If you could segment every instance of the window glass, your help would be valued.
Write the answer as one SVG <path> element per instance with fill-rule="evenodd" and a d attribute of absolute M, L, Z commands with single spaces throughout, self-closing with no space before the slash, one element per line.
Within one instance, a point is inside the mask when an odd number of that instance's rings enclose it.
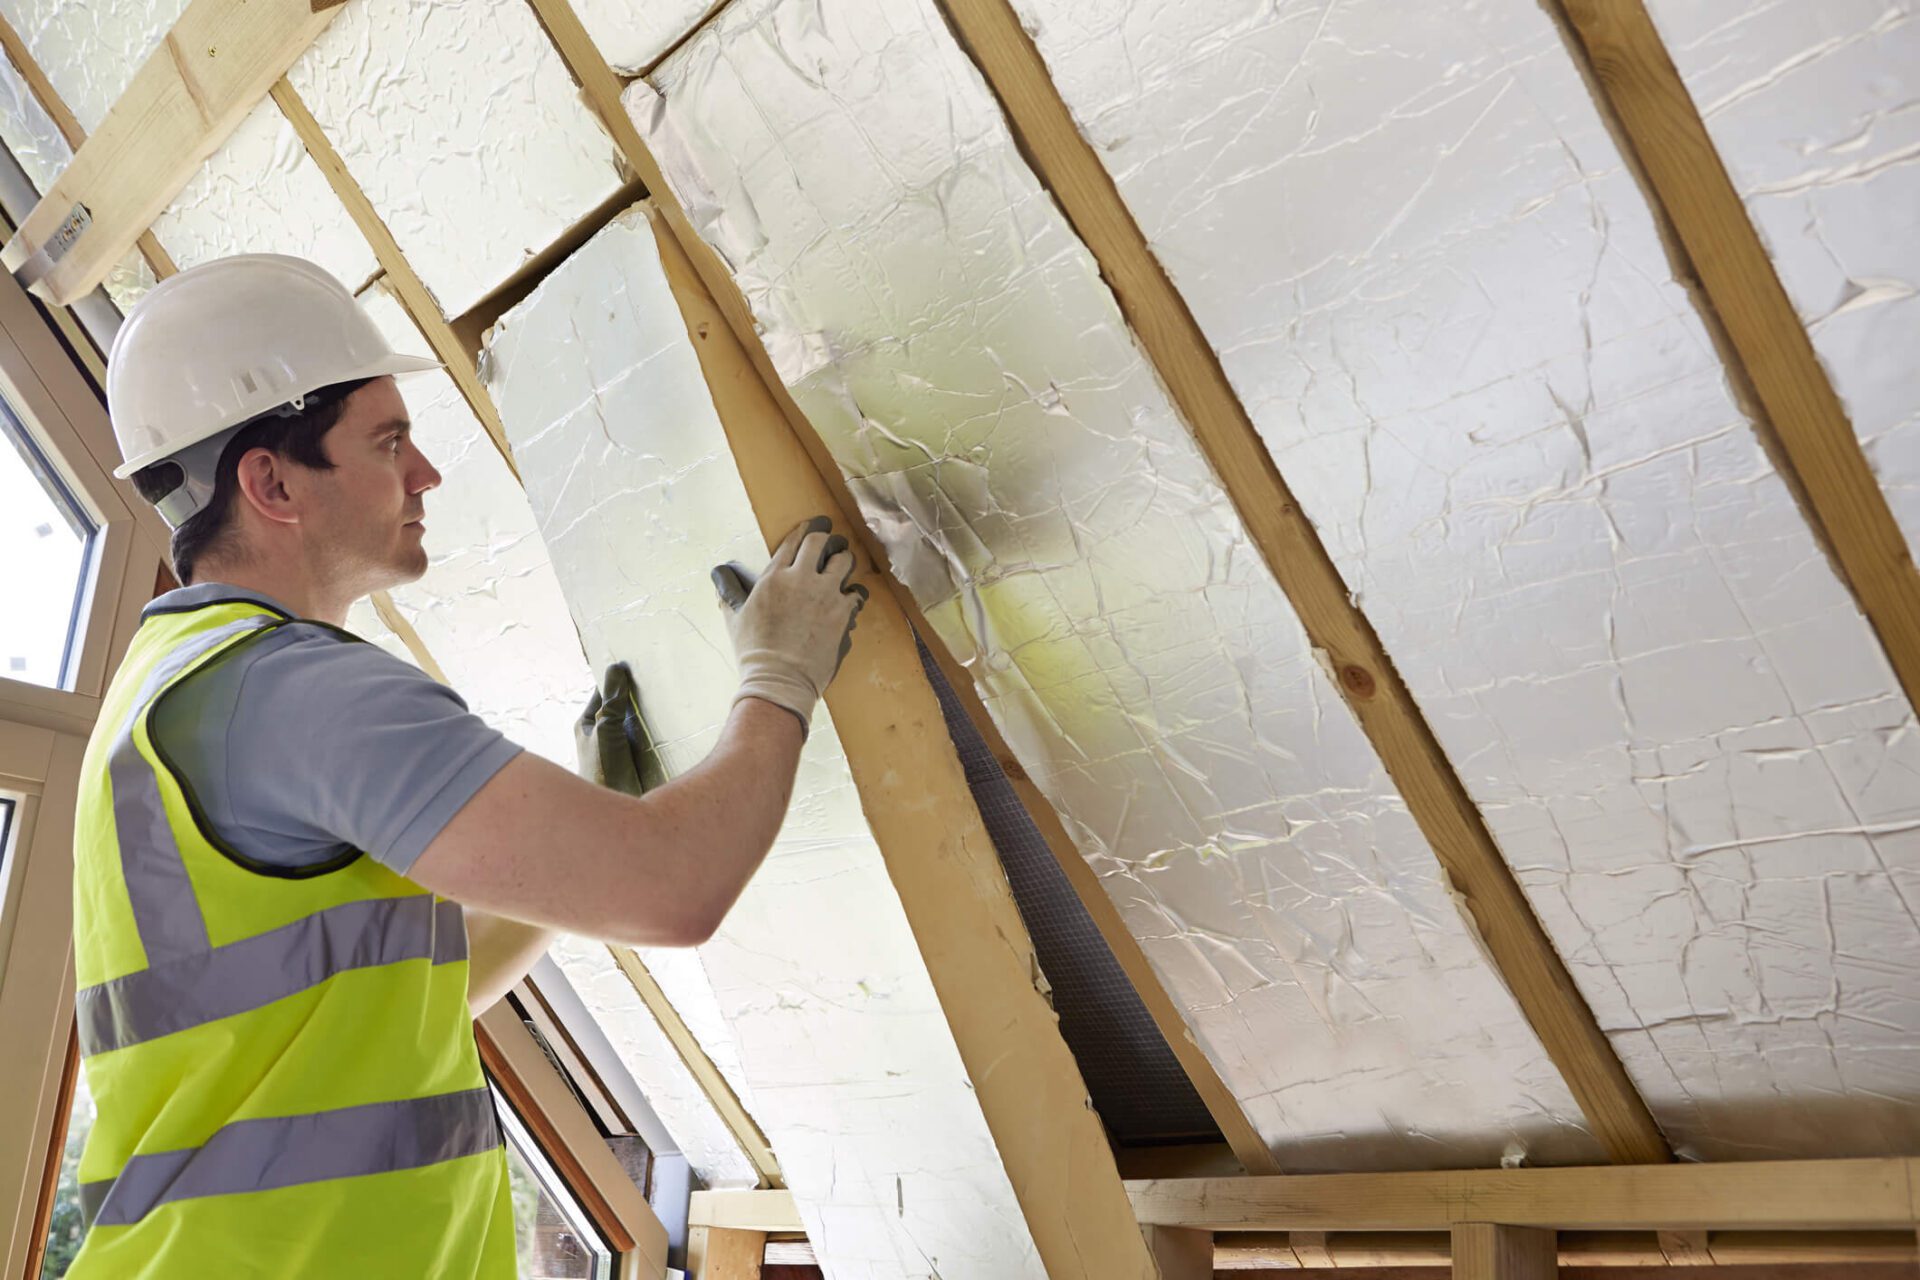
<path fill-rule="evenodd" d="M 73 1102 L 66 1123 L 66 1132 L 46 1244 L 39 1280 L 57 1280 L 65 1275 L 82 1243 L 84 1229 L 78 1191 L 78 1168 L 82 1149 L 93 1122 L 95 1110 L 83 1071 L 76 1068 Z"/>
<path fill-rule="evenodd" d="M 520 1280 L 612 1280 L 614 1254 L 507 1103 L 495 1096 L 506 1135 Z"/>
<path fill-rule="evenodd" d="M 8 404 L 0 403 L 0 495 L 0 562 L 8 566 L 8 607 L 0 610 L 0 677 L 59 688 L 78 629 L 78 618 L 95 526 L 55 473 Z"/>

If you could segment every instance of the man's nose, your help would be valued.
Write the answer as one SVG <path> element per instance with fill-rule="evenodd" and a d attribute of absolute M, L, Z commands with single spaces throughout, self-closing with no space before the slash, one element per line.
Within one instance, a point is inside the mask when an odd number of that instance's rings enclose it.
<path fill-rule="evenodd" d="M 418 494 L 438 487 L 442 481 L 442 475 L 424 455 L 416 449 L 414 466 L 410 470 L 407 487 L 409 494 Z"/>

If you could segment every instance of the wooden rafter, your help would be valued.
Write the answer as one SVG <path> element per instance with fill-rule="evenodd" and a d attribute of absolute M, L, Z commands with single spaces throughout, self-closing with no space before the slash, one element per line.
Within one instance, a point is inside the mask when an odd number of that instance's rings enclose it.
<path fill-rule="evenodd" d="M 270 86 L 270 94 L 373 251 L 393 292 L 446 370 L 517 480 L 519 475 L 496 407 L 481 383 L 473 357 L 454 334 L 444 315 L 338 152 L 288 80 L 283 77 Z"/>
<path fill-rule="evenodd" d="M 86 140 L 86 132 L 46 76 L 11 23 L 0 14 L 0 48 L 19 73 L 32 96 L 53 122 L 71 151 L 78 152 Z M 149 228 L 142 230 L 134 243 L 156 277 L 162 279 L 175 273 L 177 269 L 171 257 Z"/>
<path fill-rule="evenodd" d="M 1559 1270 L 1555 1234 L 1552 1230 L 1482 1222 L 1456 1224 L 1452 1231 L 1451 1252 L 1452 1275 L 1457 1280 L 1554 1280 Z"/>
<path fill-rule="evenodd" d="M 338 0 L 315 11 L 309 4 L 288 2 L 246 4 L 243 0 L 192 0 L 95 130 L 79 144 L 71 162 L 7 244 L 0 260 L 48 301 L 69 305 L 95 288 L 279 78 L 336 15 Z"/>
<path fill-rule="evenodd" d="M 1920 1161 L 1904 1158 L 1859 1159 L 1293 1176 L 1279 1179 L 1213 1178 L 1128 1182 L 1140 1222 L 1223 1231 L 1443 1231 L 1472 1221 L 1560 1229 L 1675 1231 L 1724 1228 L 1763 1230 L 1860 1230 L 1912 1228 L 1920 1209 Z"/>
<path fill-rule="evenodd" d="M 783 1188 L 785 1183 L 779 1162 L 763 1132 L 695 1037 L 635 951 L 625 946 L 608 946 L 609 953 L 676 1052 L 756 1172 L 762 1188 Z"/>
<path fill-rule="evenodd" d="M 1886 652 L 1910 703 L 1920 707 L 1920 572 L 1847 417 L 1698 112 L 1641 0 L 1557 0 L 1588 59 L 1594 81 L 1640 165 L 1655 204 L 1681 247 L 1745 382 L 1751 388 L 1786 467 L 1804 497 L 1807 518 L 1824 537 L 1840 570 Z"/>
<path fill-rule="evenodd" d="M 1025 155 L 1096 259 L 1124 314 L 1316 648 L 1328 654 L 1340 689 L 1463 902 L 1502 977 L 1612 1160 L 1657 1163 L 1671 1158 L 1665 1141 L 1524 895 L 1479 812 L 1303 510 L 1293 497 L 1197 323 L 1148 246 L 1102 163 L 1080 134 L 1037 51 L 1006 0 L 938 0 L 952 27 L 998 97 Z"/>
<path fill-rule="evenodd" d="M 1737 1231 L 1694 1232 L 1707 1240 L 1706 1257 L 1682 1263 L 1661 1249 L 1654 1232 L 1614 1230 L 1558 1233 L 1558 1261 L 1564 1267 L 1659 1267 L 1679 1265 L 1778 1265 L 1857 1262 L 1912 1263 L 1916 1257 L 1915 1233 L 1906 1230 L 1781 1232 Z M 1396 1231 L 1392 1232 L 1222 1232 L 1214 1237 L 1214 1266 L 1220 1272 L 1267 1269 L 1445 1267 L 1452 1257 L 1449 1231 Z M 1319 1250 L 1300 1246 L 1301 1237 L 1312 1237 Z"/>
<path fill-rule="evenodd" d="M 825 697 L 864 811 L 1038 1253 L 1055 1280 L 1149 1280 L 1154 1266 L 1136 1229 L 1111 1150 L 1049 1004 L 1035 987 L 1031 943 L 949 737 L 936 695 L 921 666 L 912 630 L 890 592 L 877 591 L 864 609 L 848 663 L 857 665 L 857 678 L 839 679 Z M 648 205 L 661 260 L 766 544 L 771 548 L 795 523 L 819 513 L 846 530 L 858 516 L 836 502 L 657 207 Z"/>
<path fill-rule="evenodd" d="M 1113 902 L 1068 835 L 1058 815 L 1018 763 L 980 699 L 972 679 L 948 653 L 910 595 L 886 570 L 885 552 L 863 521 L 853 520 L 850 529 L 876 567 L 876 573 L 915 631 L 925 640 L 960 703 L 998 761 L 1094 923 L 1238 1159 L 1249 1173 L 1278 1173 L 1277 1162 L 1201 1048 Z M 529 0 L 580 86 L 586 100 L 614 140 L 626 163 L 648 188 L 656 208 L 807 455 L 812 468 L 835 504 L 846 513 L 859 510 L 843 476 L 771 364 L 746 301 L 724 263 L 696 232 L 620 101 L 623 85 L 598 50 L 567 0 Z"/>

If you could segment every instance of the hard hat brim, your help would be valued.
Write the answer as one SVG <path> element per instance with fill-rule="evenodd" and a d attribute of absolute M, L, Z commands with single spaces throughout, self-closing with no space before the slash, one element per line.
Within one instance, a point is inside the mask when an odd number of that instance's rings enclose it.
<path fill-rule="evenodd" d="M 330 380 L 327 385 L 391 376 L 398 378 L 445 369 L 441 362 L 432 358 L 391 353 L 364 367 Z M 127 479 L 139 470 L 180 453 L 194 445 L 243 424 L 232 423 L 218 425 L 141 454 L 125 462 L 111 473 L 118 479 Z"/>

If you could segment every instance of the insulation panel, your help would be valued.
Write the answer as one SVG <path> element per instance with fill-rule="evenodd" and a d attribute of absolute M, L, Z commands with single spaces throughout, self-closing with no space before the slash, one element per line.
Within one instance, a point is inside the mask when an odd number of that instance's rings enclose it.
<path fill-rule="evenodd" d="M 740 1072 L 744 1099 L 774 1146 L 829 1277 L 1040 1276 L 1039 1261 L 880 853 L 874 844 L 830 719 L 816 715 L 786 823 L 774 851 L 712 941 L 680 959 L 712 993 L 725 1033 L 708 1028 L 683 976 L 658 975 L 720 1067 Z M 738 677 L 707 570 L 722 559 L 761 563 L 766 552 L 642 210 L 631 210 L 599 233 L 503 318 L 488 340 L 489 378 L 573 615 L 594 665 L 630 660 L 663 765 L 674 774 L 701 760 L 715 741 Z M 601 985 L 575 978 L 590 1005 Z"/>
<path fill-rule="evenodd" d="M 1910 0 L 1832 0 L 1819 4 L 1774 3 L 1733 8 L 1698 0 L 1654 0 L 1647 6 L 1834 384 L 1911 547 L 1920 548 L 1920 392 L 1913 375 L 1914 352 L 1920 351 L 1920 90 L 1920 12 Z"/>
<path fill-rule="evenodd" d="M 1672 277 L 1650 215 L 1548 14 L 1528 0 L 1455 8 L 1247 1 L 1200 7 L 1108 0 L 1015 0 L 1070 108 L 1216 350 L 1241 399 L 1486 817 L 1563 957 L 1663 1127 L 1682 1153 L 1715 1158 L 1893 1154 L 1920 1142 L 1920 926 L 1920 735 L 1879 649 L 1734 402 L 1690 298 Z M 1759 23 L 1814 21 L 1811 7 L 1778 5 Z M 1822 116 L 1816 137 L 1845 132 Z"/>
<path fill-rule="evenodd" d="M 425 496 L 428 570 L 421 580 L 391 589 L 391 598 L 448 678 L 477 714 L 511 739 L 570 770 L 577 764 L 572 727 L 594 684 L 526 494 L 447 373 L 430 372 L 403 379 L 400 385 L 412 419 L 414 440 L 444 476 L 441 485 Z M 380 281 L 363 293 L 360 300 L 398 351 L 430 356 L 427 344 L 395 296 Z"/>
<path fill-rule="evenodd" d="M 600 53 L 619 75 L 636 76 L 651 68 L 668 50 L 700 24 L 709 12 L 725 0 L 658 0 L 639 6 L 624 0 L 574 0 L 572 6 Z"/>
<path fill-rule="evenodd" d="M 1594 1160 L 1598 1153 L 1562 1083 L 1468 935 L 1429 850 L 1129 333 L 1089 254 L 1023 163 L 990 94 L 927 2 L 736 0 L 626 98 L 692 220 L 736 272 L 781 375 L 841 466 L 894 567 L 950 650 L 968 667 L 1009 745 L 1063 817 L 1251 1120 L 1289 1168 L 1376 1168 Z"/>
<path fill-rule="evenodd" d="M 356 0 L 326 29 L 287 75 L 410 263 L 448 315 L 459 314 L 619 190 L 612 144 L 585 106 L 563 62 L 525 0 Z"/>

